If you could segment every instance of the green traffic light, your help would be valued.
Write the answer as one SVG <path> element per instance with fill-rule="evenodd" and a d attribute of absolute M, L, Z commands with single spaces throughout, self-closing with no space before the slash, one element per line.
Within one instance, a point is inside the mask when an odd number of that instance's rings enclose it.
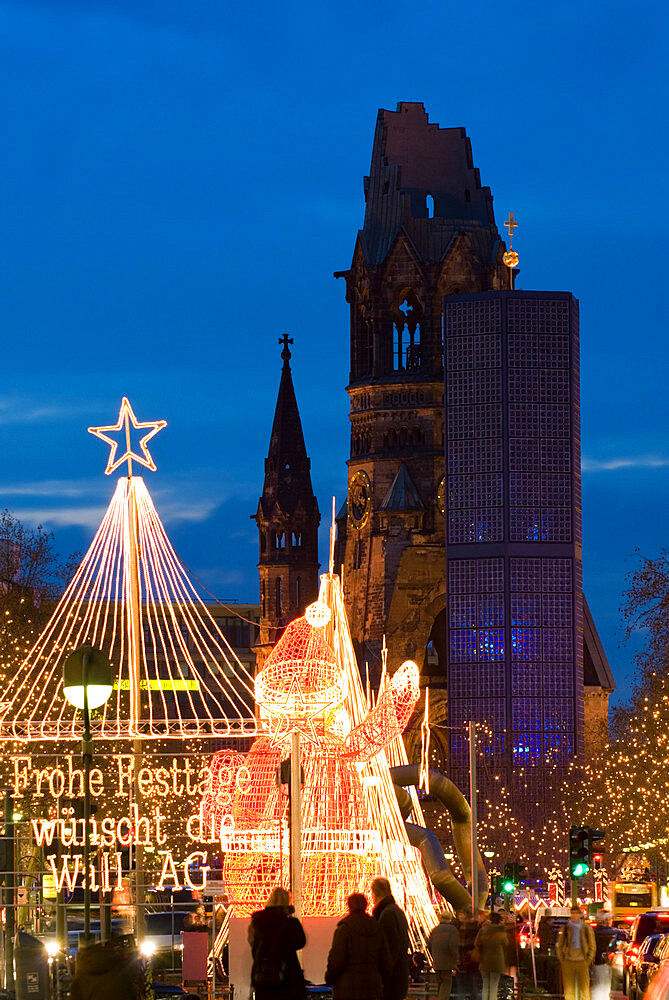
<path fill-rule="evenodd" d="M 572 871 L 573 876 L 578 878 L 583 876 L 587 874 L 590 870 L 590 866 L 583 862 L 578 862 L 574 867 Z"/>
<path fill-rule="evenodd" d="M 506 893 L 513 893 L 515 889 L 514 883 L 508 880 L 503 883 L 502 890 Z"/>

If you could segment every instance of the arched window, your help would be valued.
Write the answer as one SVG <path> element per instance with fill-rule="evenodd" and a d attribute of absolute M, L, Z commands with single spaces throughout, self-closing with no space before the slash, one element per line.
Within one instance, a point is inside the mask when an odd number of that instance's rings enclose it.
<path fill-rule="evenodd" d="M 421 306 L 414 292 L 409 289 L 400 294 L 397 305 L 393 309 L 393 371 L 415 371 L 421 367 L 421 333 L 420 324 L 422 316 Z"/>
<path fill-rule="evenodd" d="M 360 317 L 357 333 L 357 343 L 355 346 L 355 368 L 356 376 L 360 377 L 370 373 L 373 367 L 373 329 L 372 324 L 368 318 Z"/>
<path fill-rule="evenodd" d="M 434 197 L 430 194 L 426 194 L 426 210 L 428 219 L 434 218 Z"/>
<path fill-rule="evenodd" d="M 282 582 L 281 578 L 277 578 L 275 582 L 275 598 L 276 616 L 281 618 L 282 612 Z"/>

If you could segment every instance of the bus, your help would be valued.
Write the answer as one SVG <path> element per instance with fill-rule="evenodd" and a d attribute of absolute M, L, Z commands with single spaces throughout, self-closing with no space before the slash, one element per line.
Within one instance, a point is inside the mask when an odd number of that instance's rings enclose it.
<path fill-rule="evenodd" d="M 659 900 L 658 884 L 654 882 L 627 881 L 611 883 L 610 890 L 612 921 L 614 925 L 631 924 L 636 916 L 658 906 Z"/>

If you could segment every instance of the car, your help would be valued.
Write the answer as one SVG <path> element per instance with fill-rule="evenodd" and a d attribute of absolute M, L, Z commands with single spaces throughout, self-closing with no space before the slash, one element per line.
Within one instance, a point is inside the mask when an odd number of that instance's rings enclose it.
<path fill-rule="evenodd" d="M 646 912 L 637 916 L 631 924 L 629 941 L 623 953 L 622 984 L 623 992 L 629 996 L 629 979 L 631 965 L 639 953 L 642 945 L 646 938 L 652 935 L 669 933 L 669 909 L 661 909 L 657 908 Z"/>
<path fill-rule="evenodd" d="M 79 940 L 80 936 L 83 932 L 83 921 L 68 921 L 68 928 L 67 932 L 68 940 L 68 953 L 72 957 L 77 953 L 79 946 Z M 123 918 L 114 918 L 111 922 L 111 931 L 113 938 L 127 934 L 129 927 L 127 919 Z M 91 933 L 98 941 L 101 929 L 99 920 L 92 920 L 90 927 Z"/>
<path fill-rule="evenodd" d="M 161 912 L 145 913 L 145 919 L 146 933 L 139 945 L 140 952 L 147 958 L 157 959 L 174 958 L 182 951 L 182 943 L 181 934 L 184 929 L 184 922 L 186 917 L 192 918 L 192 910 L 171 910 Z"/>
<path fill-rule="evenodd" d="M 628 977 L 629 983 L 629 994 L 630 1000 L 641 1000 L 649 985 L 652 978 L 659 969 L 660 959 L 659 954 L 666 940 L 666 935 L 653 934 L 644 940 L 637 954 L 630 964 Z"/>
<path fill-rule="evenodd" d="M 626 948 L 629 937 L 628 931 L 624 928 L 617 927 L 613 927 L 612 931 L 614 935 L 614 939 L 612 943 L 612 949 L 608 957 L 608 963 L 612 970 L 612 980 L 611 987 L 612 991 L 618 992 L 622 992 L 622 976 L 624 952 Z"/>
<path fill-rule="evenodd" d="M 647 990 L 644 996 L 644 1000 L 669 1000 L 669 960 L 665 959 L 661 961 L 658 970 L 651 980 Z"/>
<path fill-rule="evenodd" d="M 532 935 L 532 931 L 531 924 L 526 921 L 520 927 L 518 934 L 518 943 L 521 949 L 529 948 Z"/>

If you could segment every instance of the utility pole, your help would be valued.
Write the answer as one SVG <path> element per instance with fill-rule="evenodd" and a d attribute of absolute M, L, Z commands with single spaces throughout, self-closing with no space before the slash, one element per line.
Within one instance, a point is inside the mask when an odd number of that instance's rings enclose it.
<path fill-rule="evenodd" d="M 302 887 L 301 856 L 301 777 L 300 754 L 300 732 L 294 731 L 291 735 L 290 782 L 290 866 L 292 902 L 297 919 L 301 919 L 302 909 L 301 891 Z"/>
<path fill-rule="evenodd" d="M 137 500 L 132 477 L 132 461 L 128 459 L 129 466 L 126 491 L 126 532 L 124 540 L 124 554 L 128 640 L 128 655 L 130 686 L 130 720 L 136 734 L 134 742 L 134 775 L 133 798 L 139 814 L 142 798 L 141 790 L 137 781 L 137 776 L 142 766 L 142 743 L 140 730 L 141 716 L 141 687 L 140 680 L 142 653 L 141 597 L 140 599 L 138 524 Z M 134 849 L 135 871 L 135 928 L 137 940 L 141 943 L 145 935 L 145 881 L 143 844 L 137 843 Z M 126 418 L 127 448 L 130 452 L 129 426 Z"/>
<path fill-rule="evenodd" d="M 477 787 L 476 764 L 476 723 L 471 720 L 468 724 L 469 736 L 470 795 L 471 833 L 471 884 L 472 914 L 476 918 L 478 914 L 478 880 L 477 859 L 478 855 L 477 838 Z"/>
<path fill-rule="evenodd" d="M 13 945 L 15 930 L 15 872 L 14 827 L 13 816 L 14 806 L 10 791 L 5 791 L 4 798 L 5 856 L 7 870 L 4 874 L 5 938 L 5 988 L 9 991 L 13 991 L 15 986 L 14 976 Z"/>

